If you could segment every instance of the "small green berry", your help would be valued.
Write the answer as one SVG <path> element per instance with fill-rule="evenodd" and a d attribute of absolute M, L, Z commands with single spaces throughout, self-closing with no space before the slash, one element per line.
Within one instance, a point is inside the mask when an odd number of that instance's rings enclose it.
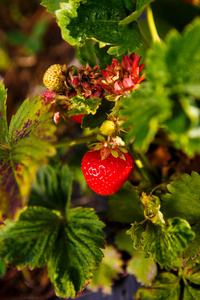
<path fill-rule="evenodd" d="M 48 68 L 43 77 L 43 82 L 44 86 L 50 90 L 57 92 L 63 92 L 66 88 L 64 84 L 65 77 L 63 74 L 62 69 L 62 65 L 58 64 L 55 64 Z"/>
<path fill-rule="evenodd" d="M 104 121 L 100 127 L 100 131 L 102 135 L 112 135 L 114 134 L 116 130 L 116 126 L 114 122 L 110 120 L 105 120 L 107 121 Z"/>

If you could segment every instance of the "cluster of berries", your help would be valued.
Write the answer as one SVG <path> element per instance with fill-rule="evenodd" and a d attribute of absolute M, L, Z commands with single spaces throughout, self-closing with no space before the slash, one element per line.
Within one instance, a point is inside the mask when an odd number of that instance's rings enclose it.
<path fill-rule="evenodd" d="M 52 65 L 45 73 L 43 79 L 43 84 L 48 90 L 40 96 L 46 104 L 51 103 L 50 108 L 54 113 L 54 121 L 58 126 L 62 116 L 65 121 L 67 116 L 80 124 L 85 114 L 79 114 L 71 115 L 70 110 L 73 97 L 81 96 L 85 99 L 99 98 L 100 100 L 104 97 L 108 100 L 118 102 L 118 100 L 139 87 L 140 82 L 145 78 L 144 74 L 140 76 L 140 73 L 144 67 L 144 64 L 139 64 L 141 57 L 133 53 L 130 55 L 125 55 L 122 59 L 121 65 L 117 60 L 113 59 L 111 66 L 107 65 L 107 70 L 99 70 L 99 65 L 92 68 L 88 65 L 79 69 L 73 66 L 67 68 L 67 65 Z M 130 176 L 133 170 L 134 164 L 134 160 L 125 147 L 124 142 L 116 134 L 120 134 L 120 127 L 124 121 L 119 119 L 116 113 L 108 115 L 108 120 L 104 121 L 100 127 L 101 136 L 99 136 L 100 142 L 94 145 L 92 149 L 85 153 L 82 162 L 82 170 L 89 187 L 99 194 L 106 195 L 115 193 L 127 180 Z M 108 136 L 107 140 L 101 135 Z"/>

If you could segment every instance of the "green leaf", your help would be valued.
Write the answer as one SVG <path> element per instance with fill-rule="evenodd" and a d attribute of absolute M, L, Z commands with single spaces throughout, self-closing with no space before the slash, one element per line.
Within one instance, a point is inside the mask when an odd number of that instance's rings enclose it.
<path fill-rule="evenodd" d="M 73 176 L 69 169 L 67 165 L 63 166 L 57 165 L 53 167 L 49 165 L 44 167 L 40 168 L 37 174 L 36 179 L 32 187 L 28 204 L 30 206 L 42 206 L 51 209 L 58 210 L 62 213 L 68 209 L 70 202 L 71 198 L 72 184 Z"/>
<path fill-rule="evenodd" d="M 126 233 L 130 234 L 133 241 L 133 246 L 137 249 L 143 252 L 148 254 L 151 258 L 156 260 L 161 266 L 165 266 L 167 268 L 172 267 L 178 256 L 188 245 L 191 240 L 194 239 L 194 234 L 186 220 L 175 218 L 173 219 L 168 219 L 167 221 L 168 225 L 159 226 L 152 223 L 148 221 L 144 221 L 140 223 L 133 223 L 131 229 Z"/>
<path fill-rule="evenodd" d="M 41 5 L 45 6 L 46 8 L 47 6 L 47 11 L 53 14 L 54 14 L 56 10 L 60 9 L 60 2 L 61 4 L 60 0 L 42 0 Z M 62 3 L 66 3 L 69 1 L 67 0 L 62 0 Z"/>
<path fill-rule="evenodd" d="M 112 46 L 109 51 L 110 53 L 120 55 L 127 51 L 131 53 L 137 47 L 142 43 L 139 28 L 136 22 L 125 25 L 120 25 L 119 22 L 127 17 L 127 9 L 122 0 L 111 0 L 108 2 L 105 0 L 100 1 L 96 0 L 90 1 L 92 0 L 78 1 L 74 0 L 67 3 L 60 3 L 61 9 L 56 12 L 58 23 L 62 31 L 62 35 L 64 40 L 73 45 L 82 46 L 87 38 L 96 40 L 107 44 L 116 45 L 113 49 Z"/>
<path fill-rule="evenodd" d="M 125 25 L 137 20 L 148 4 L 149 4 L 154 0 L 138 0 L 136 6 L 136 10 L 130 15 L 120 22 L 121 25 Z"/>
<path fill-rule="evenodd" d="M 130 126 L 130 131 L 126 136 L 126 140 L 135 139 L 134 146 L 137 152 L 143 151 L 146 152 L 150 144 L 153 140 L 162 122 L 166 120 L 171 114 L 171 102 L 165 94 L 162 88 L 159 86 L 155 89 L 147 83 L 142 83 L 138 90 L 131 94 L 121 101 L 121 107 L 122 111 L 120 115 L 123 117 L 127 116 L 127 120 L 123 125 L 124 129 L 125 128 Z"/>
<path fill-rule="evenodd" d="M 147 286 L 151 285 L 157 274 L 157 267 L 155 262 L 150 258 L 146 258 L 144 253 L 137 251 L 133 256 L 131 260 L 128 262 L 127 271 L 130 274 L 134 274 L 137 279 L 137 281 L 141 283 L 143 285 Z"/>
<path fill-rule="evenodd" d="M 135 191 L 133 190 L 121 189 L 121 190 L 114 194 L 110 196 L 109 203 L 109 208 L 107 212 L 107 215 L 110 221 L 126 223 L 129 223 L 135 221 L 140 221 L 144 219 L 144 215 L 141 207 L 141 203 Z"/>
<path fill-rule="evenodd" d="M 85 43 L 85 44 L 80 47 L 76 47 L 76 56 L 77 58 L 81 63 L 82 64 L 86 65 L 87 63 L 91 66 L 89 67 L 93 67 L 97 65 L 97 62 L 94 47 L 94 41 L 90 39 L 87 39 Z"/>
<path fill-rule="evenodd" d="M 3 83 L 1 80 L 0 85 L 0 129 L 1 127 L 0 134 L 0 155 L 1 153 L 1 152 L 6 146 L 8 134 L 8 130 L 6 116 L 6 102 L 7 94 L 5 89 L 3 85 Z"/>
<path fill-rule="evenodd" d="M 64 298 L 71 297 L 75 297 L 82 289 L 87 284 L 92 280 L 93 274 L 93 270 L 97 268 L 102 258 L 102 253 L 99 248 L 104 248 L 104 244 L 103 240 L 104 234 L 102 230 L 104 224 L 100 222 L 92 209 L 88 208 L 77 207 L 68 211 L 67 217 L 68 221 L 61 231 L 55 247 L 47 264 L 50 278 L 54 286 L 57 295 Z"/>
<path fill-rule="evenodd" d="M 9 130 L 8 132 L 6 121 L 6 110 L 5 105 L 6 97 L 6 93 L 2 84 L 0 92 L 1 97 L 0 101 L 1 113 L 0 122 L 1 122 L 0 145 L 0 162 L 1 166 L 0 175 L 0 197 L 1 215 L 5 216 L 13 216 L 26 200 L 29 194 L 30 186 L 33 180 L 38 167 L 47 163 L 47 158 L 55 154 L 55 149 L 52 143 L 55 139 L 54 133 L 56 129 L 52 121 L 52 114 L 49 113 L 49 106 L 44 104 L 39 97 L 32 100 L 25 100 L 20 107 L 17 112 L 12 118 L 10 124 Z"/>
<path fill-rule="evenodd" d="M 186 300 L 199 300 L 200 296 L 200 289 L 198 289 L 188 285 L 185 285 L 184 288 L 184 292 L 183 299 Z"/>
<path fill-rule="evenodd" d="M 100 289 L 103 293 L 104 295 L 113 293 L 112 292 L 112 288 L 111 286 L 113 282 L 113 279 L 116 279 L 118 274 L 123 273 L 123 268 L 122 268 L 124 263 L 116 249 L 112 246 L 108 246 L 103 250 L 104 255 L 103 259 L 100 265 L 99 264 L 99 268 L 94 271 L 94 277 L 92 282 L 88 285 L 88 289 L 89 289 L 95 292 Z"/>
<path fill-rule="evenodd" d="M 6 263 L 5 265 L 4 261 L 0 260 L 0 278 L 4 276 L 6 272 L 7 268 Z"/>
<path fill-rule="evenodd" d="M 130 236 L 131 235 L 126 234 L 127 230 L 128 229 L 123 229 L 116 233 L 115 238 L 115 245 L 116 245 L 118 250 L 123 251 L 125 251 L 132 256 L 139 250 L 134 249 L 133 246 L 132 240 Z"/>
<path fill-rule="evenodd" d="M 40 267 L 47 263 L 48 270 L 50 279 L 54 285 L 55 289 L 57 295 L 64 298 L 71 297 L 75 297 L 92 278 L 93 274 L 93 269 L 95 269 L 102 258 L 102 253 L 99 248 L 103 248 L 104 244 L 103 239 L 104 235 L 102 228 L 104 225 L 95 214 L 94 209 L 78 207 L 67 211 L 66 215 L 62 215 L 58 212 L 50 210 L 44 207 L 29 207 L 21 213 L 18 221 L 14 222 L 7 221 L 5 227 L 1 230 L 0 235 L 1 251 L 0 256 L 3 260 L 12 265 L 16 265 L 20 267 L 27 265 L 31 268 L 38 266 Z"/>
<path fill-rule="evenodd" d="M 147 287 L 144 287 L 139 289 L 134 297 L 135 299 L 148 300 L 161 300 L 165 299 L 170 300 L 179 300 L 180 294 L 180 286 L 179 284 L 180 278 L 179 278 L 173 274 L 165 272 L 163 272 L 158 275 L 156 279 L 151 286 Z"/>
<path fill-rule="evenodd" d="M 173 87 L 171 86 L 193 83 L 199 83 L 200 67 L 199 68 L 200 56 L 199 51 L 196 50 L 200 48 L 200 19 L 198 18 L 195 20 L 185 28 L 182 35 L 181 35 L 174 29 L 170 31 L 166 38 L 166 44 L 162 43 L 155 43 L 152 48 L 152 49 L 148 51 L 147 56 L 146 64 L 147 76 L 151 81 L 156 83 L 161 81 L 164 84 L 169 87 Z"/>
<path fill-rule="evenodd" d="M 107 118 L 107 114 L 109 114 L 114 106 L 114 103 L 109 101 L 104 98 L 103 98 L 101 102 L 101 104 L 95 114 L 89 114 L 85 116 L 84 117 L 82 123 L 82 128 L 86 128 L 88 127 L 91 129 L 95 129 L 95 128 L 100 126 Z"/>
<path fill-rule="evenodd" d="M 186 219 L 191 224 L 195 223 L 200 217 L 200 196 L 198 192 L 200 185 L 200 176 L 196 172 L 192 172 L 191 176 L 188 174 L 183 174 L 180 180 L 176 180 L 172 182 L 172 183 L 168 185 L 168 189 L 170 193 L 166 194 L 162 197 L 161 210 L 166 218 L 178 217 Z"/>
<path fill-rule="evenodd" d="M 197 222 L 193 227 L 192 225 L 192 229 L 195 234 L 195 239 L 191 241 L 188 247 L 184 250 L 183 255 L 184 258 L 189 258 L 194 259 L 200 252 L 200 222 Z"/>
<path fill-rule="evenodd" d="M 200 265 L 198 265 L 194 267 L 193 268 L 189 267 L 186 269 L 186 273 L 185 278 L 191 282 L 195 284 L 200 285 Z"/>
<path fill-rule="evenodd" d="M 85 99 L 85 97 L 80 95 L 78 95 L 76 96 L 71 98 L 69 108 L 68 106 L 69 116 L 71 116 L 81 114 L 90 114 L 94 115 L 96 112 L 100 104 L 101 100 L 101 99 L 96 97 L 88 98 Z"/>

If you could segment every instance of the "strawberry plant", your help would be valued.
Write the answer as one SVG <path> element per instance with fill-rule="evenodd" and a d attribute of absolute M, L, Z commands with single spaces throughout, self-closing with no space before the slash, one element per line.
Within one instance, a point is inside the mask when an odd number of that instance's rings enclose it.
<path fill-rule="evenodd" d="M 101 289 L 105 293 L 111 293 L 113 280 L 127 274 L 133 274 L 141 285 L 134 297 L 136 299 L 200 299 L 200 85 L 200 32 L 199 1 L 175 1 L 179 11 L 186 11 L 192 18 L 181 27 L 176 21 L 172 24 L 169 11 L 173 1 L 145 0 L 70 0 L 60 1 L 44 0 L 40 3 L 53 15 L 60 28 L 63 39 L 74 47 L 77 58 L 82 66 L 55 63 L 45 71 L 42 83 L 46 90 L 35 98 L 23 102 L 8 125 L 7 118 L 7 92 L 2 81 L 0 85 L 0 158 L 0 276 L 6 272 L 6 265 L 15 266 L 20 270 L 46 267 L 57 296 L 65 298 L 75 298 L 86 289 L 94 291 Z M 98 211 L 97 205 L 91 205 L 89 200 L 78 205 L 73 200 L 77 190 L 80 197 L 102 199 L 106 202 L 104 211 Z M 107 237 L 108 229 L 113 231 L 113 244 Z M 72 135 L 70 126 L 77 126 L 77 133 Z M 162 4 L 166 9 L 165 16 L 159 13 Z M 63 128 L 68 128 L 68 134 L 61 134 Z"/>

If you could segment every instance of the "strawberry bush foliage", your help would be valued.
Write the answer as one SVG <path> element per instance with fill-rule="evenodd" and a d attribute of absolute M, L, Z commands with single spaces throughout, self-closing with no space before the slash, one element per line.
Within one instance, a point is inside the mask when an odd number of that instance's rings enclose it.
<path fill-rule="evenodd" d="M 0 275 L 6 273 L 6 264 L 22 269 L 26 266 L 31 268 L 47 266 L 49 277 L 54 286 L 56 295 L 65 298 L 75 298 L 86 287 L 92 290 L 102 289 L 103 293 L 111 293 L 112 280 L 126 272 L 135 275 L 141 286 L 134 297 L 138 299 L 200 299 L 200 176 L 196 171 L 188 172 L 167 172 L 151 162 L 151 151 L 164 147 L 182 155 L 186 161 L 195 160 L 199 163 L 200 145 L 200 18 L 196 17 L 180 31 L 174 28 L 166 29 L 159 36 L 156 29 L 150 4 L 153 0 L 112 0 L 108 1 L 84 0 L 44 0 L 40 3 L 55 17 L 65 41 L 74 46 L 78 60 L 82 63 L 81 67 L 56 64 L 49 67 L 43 77 L 44 93 L 36 98 L 24 101 L 8 124 L 6 114 L 6 89 L 1 81 L 0 88 L 0 213 L 1 220 L 0 243 Z M 108 209 L 101 215 L 93 208 L 73 205 L 73 184 L 79 185 L 82 195 L 89 196 L 95 192 L 97 197 L 104 197 L 108 203 Z M 77 122 L 80 129 L 79 136 L 71 139 L 67 136 L 60 138 L 58 130 L 64 123 L 68 127 L 72 122 Z M 106 241 L 106 222 L 119 224 L 113 246 Z M 199 1 L 179 1 L 179 6 L 192 7 L 199 14 Z M 90 146 L 83 154 L 81 164 L 79 148 L 81 144 Z M 69 158 L 73 151 L 74 159 Z"/>

